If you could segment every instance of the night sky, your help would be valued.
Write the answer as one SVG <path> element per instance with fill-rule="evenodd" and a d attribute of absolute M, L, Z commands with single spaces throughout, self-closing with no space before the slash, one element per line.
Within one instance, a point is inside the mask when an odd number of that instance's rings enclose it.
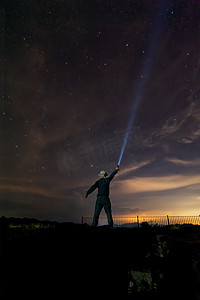
<path fill-rule="evenodd" d="M 80 222 L 82 216 L 92 216 L 97 192 L 84 199 L 85 193 L 98 178 L 98 173 L 103 169 L 111 173 L 117 164 L 136 95 L 140 95 L 119 172 L 111 183 L 111 197 L 113 216 L 158 215 L 200 215 L 200 209 L 200 53 L 200 2 L 189 0 L 164 1 L 148 0 L 84 0 L 62 0 L 48 1 L 23 0 L 9 2 L 8 7 L 0 9 L 1 43 L 0 61 L 1 75 L 1 99 L 0 196 L 1 216 L 30 217 L 61 221 L 73 221 Z"/>

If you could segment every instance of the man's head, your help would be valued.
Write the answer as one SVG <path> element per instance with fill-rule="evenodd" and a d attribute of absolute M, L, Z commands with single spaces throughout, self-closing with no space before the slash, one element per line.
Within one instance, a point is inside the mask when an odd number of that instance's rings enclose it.
<path fill-rule="evenodd" d="M 103 170 L 97 175 L 101 178 L 105 178 L 109 176 L 108 175 L 106 171 L 104 170 Z"/>

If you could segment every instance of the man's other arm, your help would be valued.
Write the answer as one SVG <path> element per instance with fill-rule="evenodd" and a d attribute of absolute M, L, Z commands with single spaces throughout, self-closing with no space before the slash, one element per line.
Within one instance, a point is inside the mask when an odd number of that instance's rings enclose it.
<path fill-rule="evenodd" d="M 98 181 L 96 181 L 94 185 L 93 184 L 87 192 L 86 193 L 86 197 L 85 195 L 86 199 L 90 193 L 91 194 L 98 186 Z"/>

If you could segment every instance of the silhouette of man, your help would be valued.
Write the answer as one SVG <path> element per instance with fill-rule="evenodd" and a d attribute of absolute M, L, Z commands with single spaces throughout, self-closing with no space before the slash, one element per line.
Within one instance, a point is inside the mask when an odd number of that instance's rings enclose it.
<path fill-rule="evenodd" d="M 99 174 L 100 179 L 94 183 L 86 193 L 85 199 L 86 198 L 87 198 L 89 194 L 91 194 L 97 187 L 98 189 L 97 197 L 94 214 L 93 221 L 92 225 L 96 227 L 98 223 L 99 216 L 103 207 L 105 211 L 107 216 L 108 221 L 108 225 L 113 228 L 113 221 L 112 217 L 111 204 L 109 196 L 109 191 L 110 183 L 111 181 L 119 170 L 119 166 L 117 166 L 114 171 L 109 177 L 107 173 L 107 172 L 103 170 Z"/>

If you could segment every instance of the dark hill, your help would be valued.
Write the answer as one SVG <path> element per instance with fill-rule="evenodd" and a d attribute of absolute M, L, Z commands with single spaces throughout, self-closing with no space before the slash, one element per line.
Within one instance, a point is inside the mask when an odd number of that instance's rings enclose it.
<path fill-rule="evenodd" d="M 44 298 L 61 299 L 65 297 L 77 298 L 81 297 L 114 299 L 116 297 L 123 299 L 168 299 L 186 297 L 197 300 L 200 294 L 200 230 L 198 226 L 174 228 L 120 228 L 110 229 L 105 226 L 94 229 L 89 226 L 70 223 L 58 223 L 45 221 L 46 228 L 43 222 L 35 220 L 27 220 L 21 219 L 21 228 L 19 222 L 17 227 L 9 227 L 14 223 L 5 218 L 0 221 L 1 227 L 1 261 L 1 299 L 27 299 L 31 297 L 35 299 Z M 33 223 L 42 225 L 34 227 Z M 24 226 L 24 221 L 28 226 Z"/>

